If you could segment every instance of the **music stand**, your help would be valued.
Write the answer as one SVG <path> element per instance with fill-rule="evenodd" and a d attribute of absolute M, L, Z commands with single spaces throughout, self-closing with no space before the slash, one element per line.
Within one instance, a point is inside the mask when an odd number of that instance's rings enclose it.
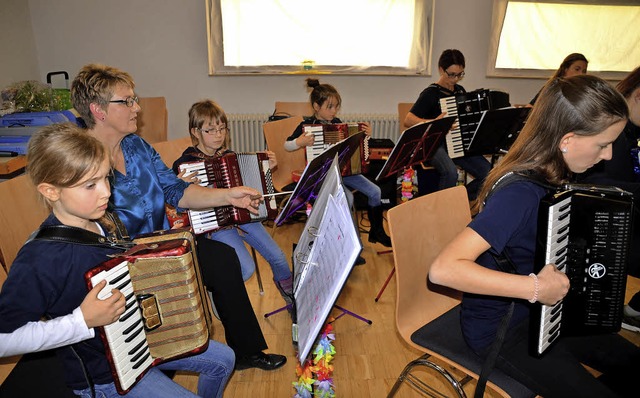
<path fill-rule="evenodd" d="M 417 124 L 411 127 L 403 132 L 384 165 L 377 176 L 376 181 L 395 175 L 402 169 L 430 160 L 437 149 L 440 145 L 451 128 L 456 118 L 452 116 L 434 120 L 430 122 L 425 122 Z"/>
<path fill-rule="evenodd" d="M 357 133 L 346 138 L 327 149 L 307 164 L 294 190 L 283 208 L 274 221 L 277 227 L 281 225 L 292 215 L 301 208 L 308 202 L 313 202 L 318 195 L 320 188 L 336 154 L 338 155 L 338 160 L 340 171 L 349 163 L 352 156 L 359 148 L 360 144 L 364 137 L 364 133 Z"/>
<path fill-rule="evenodd" d="M 510 147 L 516 139 L 526 120 L 531 109 L 523 107 L 521 108 L 504 108 L 493 110 L 484 111 L 478 124 L 475 132 L 465 152 L 466 155 L 489 155 L 504 154 Z"/>
<path fill-rule="evenodd" d="M 384 165 L 377 176 L 376 181 L 395 175 L 402 169 L 430 160 L 444 139 L 451 128 L 456 118 L 452 116 L 421 123 L 413 126 L 403 132 Z M 375 299 L 376 303 L 377 302 L 391 279 L 395 272 L 395 266 L 391 271 Z"/>
<path fill-rule="evenodd" d="M 294 301 L 292 317 L 294 322 L 293 333 L 293 341 L 299 346 L 298 359 L 302 364 L 309 353 L 314 342 L 330 312 L 334 307 L 342 311 L 342 315 L 346 314 L 356 315 L 335 304 L 335 303 L 352 269 L 356 259 L 362 249 L 362 244 L 354 221 L 351 215 L 338 164 L 338 152 L 325 174 L 315 202 L 293 254 L 294 292 Z M 355 317 L 371 324 L 369 320 L 357 316 Z"/>

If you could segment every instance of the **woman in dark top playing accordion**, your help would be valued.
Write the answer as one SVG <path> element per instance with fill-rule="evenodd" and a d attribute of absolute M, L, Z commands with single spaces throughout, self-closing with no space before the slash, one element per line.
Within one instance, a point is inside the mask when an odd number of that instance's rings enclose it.
<path fill-rule="evenodd" d="M 563 336 L 540 357 L 529 355 L 529 313 L 535 304 L 554 305 L 568 293 L 569 279 L 552 264 L 545 265 L 538 273 L 534 274 L 538 211 L 541 199 L 547 192 L 541 181 L 547 186 L 558 186 L 602 160 L 610 160 L 612 142 L 618 137 L 628 119 L 628 110 L 623 97 L 606 82 L 596 77 L 587 75 L 550 80 L 544 88 L 524 128 L 509 152 L 488 176 L 478 198 L 480 211 L 470 224 L 441 252 L 432 265 L 429 278 L 433 282 L 463 291 L 461 326 L 466 341 L 471 350 L 484 357 L 491 349 L 501 322 L 511 303 L 515 305 L 501 350 L 495 366 L 544 398 L 573 396 L 588 397 L 615 397 L 630 391 L 640 368 L 640 349 L 616 333 L 575 337 Z M 506 183 L 498 181 L 514 173 L 533 174 L 540 181 L 525 178 Z M 514 273 L 503 271 L 494 256 L 510 257 Z M 594 378 L 581 364 L 587 365 L 603 373 L 602 377 Z"/>
<path fill-rule="evenodd" d="M 438 62 L 438 68 L 440 75 L 440 79 L 423 90 L 404 120 L 404 127 L 408 128 L 422 122 L 428 122 L 447 116 L 446 111 L 442 109 L 439 102 L 441 98 L 449 97 L 465 93 L 465 88 L 457 83 L 465 77 L 465 56 L 457 49 L 447 49 L 441 55 Z M 452 159 L 447 152 L 444 142 L 436 151 L 429 163 L 435 168 L 439 175 L 438 190 L 455 186 L 458 180 L 457 166 L 470 173 L 475 179 L 467 185 L 468 195 L 471 200 L 476 198 L 479 188 L 492 167 L 490 162 L 481 155 L 467 156 Z M 419 186 L 419 194 L 426 192 L 424 188 Z M 420 174 L 424 172 L 422 168 L 418 168 L 419 177 L 421 181 Z"/>

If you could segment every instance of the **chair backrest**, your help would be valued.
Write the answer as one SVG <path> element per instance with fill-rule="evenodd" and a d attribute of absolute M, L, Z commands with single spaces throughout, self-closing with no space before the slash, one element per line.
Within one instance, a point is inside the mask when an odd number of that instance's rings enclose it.
<path fill-rule="evenodd" d="M 406 342 L 420 350 L 426 350 L 411 341 L 411 334 L 459 303 L 461 296 L 460 292 L 426 282 L 430 265 L 443 247 L 462 231 L 471 220 L 469 204 L 465 187 L 458 186 L 419 197 L 388 210 L 388 220 L 395 264 L 397 289 L 396 312 L 396 323 L 399 332 Z"/>
<path fill-rule="evenodd" d="M 138 117 L 138 128 L 137 133 L 148 142 L 152 144 L 157 142 L 166 141 L 168 132 L 168 115 L 165 97 L 141 97 L 139 104 L 142 109 Z"/>
<path fill-rule="evenodd" d="M 284 149 L 284 145 L 286 138 L 290 136 L 303 119 L 300 115 L 263 124 L 263 130 L 268 149 L 276 154 L 278 165 L 272 172 L 272 177 L 274 188 L 278 191 L 282 191 L 283 187 L 293 182 L 292 176 L 292 172 L 296 170 L 303 170 L 306 164 L 304 150 L 301 149 L 296 151 L 290 152 Z"/>
<path fill-rule="evenodd" d="M 187 147 L 192 146 L 191 137 L 189 136 L 169 141 L 164 141 L 151 144 L 156 150 L 159 154 L 166 165 L 171 168 L 175 160 L 179 158 Z"/>
<path fill-rule="evenodd" d="M 407 115 L 414 104 L 413 102 L 411 103 L 406 103 L 400 102 L 402 103 L 398 103 L 398 112 L 400 133 L 406 129 L 406 127 L 404 127 L 404 121 Z"/>
<path fill-rule="evenodd" d="M 304 102 L 289 102 L 275 101 L 275 115 L 296 116 L 300 116 L 304 117 L 313 115 L 313 109 L 311 105 L 308 101 Z"/>
<path fill-rule="evenodd" d="M 8 271 L 18 252 L 31 233 L 35 231 L 49 214 L 47 207 L 40 199 L 36 189 L 27 175 L 24 174 L 0 183 L 0 198 L 2 198 L 2 206 L 0 206 L 0 258 L 7 271 Z"/>

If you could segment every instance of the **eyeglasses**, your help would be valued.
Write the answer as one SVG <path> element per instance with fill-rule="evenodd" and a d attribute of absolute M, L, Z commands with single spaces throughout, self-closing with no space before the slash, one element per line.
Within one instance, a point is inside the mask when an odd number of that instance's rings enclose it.
<path fill-rule="evenodd" d="M 452 73 L 447 71 L 445 71 L 446 75 L 450 78 L 456 78 L 461 79 L 465 76 L 465 72 L 463 71 L 457 74 L 456 73 Z"/>
<path fill-rule="evenodd" d="M 128 107 L 133 107 L 134 103 L 139 103 L 139 98 L 136 96 L 132 96 L 134 97 L 127 97 L 126 99 L 116 100 L 112 100 L 108 102 L 113 103 L 117 103 L 124 104 Z"/>
<path fill-rule="evenodd" d="M 197 130 L 201 131 L 201 132 L 206 134 L 213 135 L 214 133 L 220 135 L 225 134 L 228 129 L 226 125 L 223 125 L 222 127 L 216 128 L 207 129 L 197 128 Z"/>

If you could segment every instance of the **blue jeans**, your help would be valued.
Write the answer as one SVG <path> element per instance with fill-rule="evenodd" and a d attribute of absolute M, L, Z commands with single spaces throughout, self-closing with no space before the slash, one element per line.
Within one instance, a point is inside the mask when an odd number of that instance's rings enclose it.
<path fill-rule="evenodd" d="M 373 207 L 381 206 L 381 188 L 361 174 L 357 174 L 343 177 L 343 182 L 345 186 L 352 190 L 357 190 L 365 195 L 368 199 L 368 206 Z"/>
<path fill-rule="evenodd" d="M 159 398 L 194 397 L 214 397 L 221 398 L 225 387 L 234 369 L 235 357 L 233 350 L 224 344 L 211 340 L 207 350 L 203 353 L 185 358 L 167 362 L 151 368 L 144 376 L 125 396 L 132 398 L 146 398 L 150 397 Z M 198 386 L 198 395 L 193 393 L 176 383 L 160 370 L 179 370 L 199 373 Z M 95 385 L 95 398 L 116 398 L 123 397 L 116 391 L 114 383 L 99 385 Z M 86 398 L 91 398 L 91 388 L 81 390 L 74 390 L 74 394 Z"/>
<path fill-rule="evenodd" d="M 481 187 L 481 186 L 491 169 L 491 163 L 483 156 L 478 155 L 451 159 L 448 154 L 444 146 L 440 146 L 436 151 L 429 163 L 436 169 L 439 174 L 439 190 L 450 188 L 456 185 L 458 176 L 456 165 L 460 166 L 464 170 L 473 176 L 474 180 L 466 186 L 470 198 L 475 198 Z"/>
<path fill-rule="evenodd" d="M 248 280 L 255 271 L 255 263 L 250 253 L 247 249 L 244 242 L 248 244 L 259 252 L 271 266 L 274 281 L 280 281 L 288 278 L 292 275 L 285 255 L 260 222 L 254 222 L 241 225 L 236 228 L 223 229 L 210 234 L 209 238 L 216 241 L 224 243 L 234 248 L 240 261 L 243 279 Z"/>

